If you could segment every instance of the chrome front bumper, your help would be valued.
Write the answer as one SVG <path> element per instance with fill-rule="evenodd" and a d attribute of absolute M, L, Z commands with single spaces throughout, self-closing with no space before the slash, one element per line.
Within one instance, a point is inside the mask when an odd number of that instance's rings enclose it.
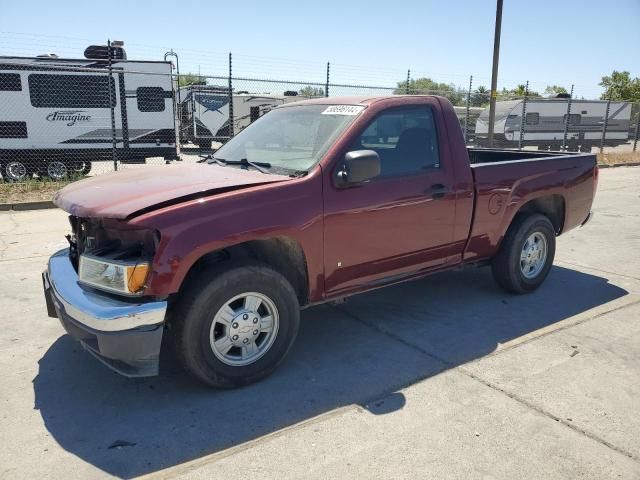
<path fill-rule="evenodd" d="M 57 317 L 70 335 L 81 342 L 86 349 L 109 367 L 126 376 L 148 376 L 157 374 L 160 348 L 167 306 L 167 301 L 142 301 L 118 299 L 113 296 L 80 286 L 78 276 L 69 258 L 69 250 L 65 249 L 54 254 L 49 261 L 48 268 L 43 274 L 43 283 L 49 316 Z"/>

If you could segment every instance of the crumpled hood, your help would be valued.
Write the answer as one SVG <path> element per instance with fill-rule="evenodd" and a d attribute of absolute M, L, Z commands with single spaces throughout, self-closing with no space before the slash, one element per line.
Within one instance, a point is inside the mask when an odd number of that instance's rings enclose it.
<path fill-rule="evenodd" d="M 53 200 L 54 204 L 73 215 L 85 218 L 94 217 L 125 219 L 142 210 L 147 210 L 157 205 L 166 205 L 170 203 L 177 203 L 183 199 L 214 194 L 218 191 L 227 191 L 248 186 L 289 180 L 287 176 L 262 173 L 258 171 L 207 164 L 199 163 L 196 164 L 175 164 L 156 166 L 127 167 L 123 170 L 85 179 L 70 184 L 55 194 Z"/>

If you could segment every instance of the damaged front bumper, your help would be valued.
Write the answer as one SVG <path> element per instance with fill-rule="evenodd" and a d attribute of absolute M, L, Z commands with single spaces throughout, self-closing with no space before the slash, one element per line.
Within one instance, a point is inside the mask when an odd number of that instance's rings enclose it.
<path fill-rule="evenodd" d="M 50 258 L 47 270 L 42 273 L 46 304 L 49 316 L 59 319 L 68 334 L 77 340 L 91 353 L 102 362 L 119 373 L 131 377 L 151 376 L 159 374 L 159 356 L 167 305 L 167 301 L 141 301 L 142 299 L 122 299 L 80 286 L 78 276 L 69 258 L 69 249 L 58 251 Z"/>

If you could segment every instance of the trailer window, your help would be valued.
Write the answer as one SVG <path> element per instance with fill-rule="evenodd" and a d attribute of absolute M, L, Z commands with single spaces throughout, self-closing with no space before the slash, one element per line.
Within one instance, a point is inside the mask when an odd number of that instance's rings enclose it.
<path fill-rule="evenodd" d="M 581 115 L 579 114 L 570 114 L 569 117 L 569 125 L 580 125 L 581 121 Z M 567 119 L 566 113 L 563 117 L 563 124 L 566 123 Z"/>
<path fill-rule="evenodd" d="M 22 90 L 20 74 L 14 73 L 0 73 L 0 91 L 20 91 Z"/>
<path fill-rule="evenodd" d="M 161 112 L 165 110 L 165 98 L 167 98 L 166 94 L 171 92 L 165 92 L 162 87 L 139 87 L 136 91 L 138 110 L 142 112 Z"/>
<path fill-rule="evenodd" d="M 525 120 L 526 125 L 538 125 L 539 123 L 539 113 L 537 112 L 528 112 L 530 113 L 526 113 Z"/>
<path fill-rule="evenodd" d="M 257 120 L 260 116 L 260 107 L 256 106 L 251 106 L 250 109 L 250 123 L 252 123 Z"/>
<path fill-rule="evenodd" d="M 31 106 L 38 108 L 109 108 L 109 84 L 111 89 L 111 106 L 116 106 L 115 81 L 106 76 L 92 75 L 68 75 L 46 74 L 31 74 L 28 78 Z"/>
<path fill-rule="evenodd" d="M 4 139 L 15 138 L 28 138 L 26 122 L 20 121 L 0 121 L 0 138 L 6 138 Z"/>

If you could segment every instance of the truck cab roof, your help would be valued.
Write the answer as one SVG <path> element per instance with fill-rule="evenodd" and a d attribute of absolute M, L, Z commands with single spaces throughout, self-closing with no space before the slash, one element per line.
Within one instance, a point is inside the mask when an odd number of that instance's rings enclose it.
<path fill-rule="evenodd" d="M 415 102 L 422 98 L 437 98 L 442 99 L 442 97 L 431 95 L 383 95 L 373 96 L 369 95 L 365 96 L 349 96 L 327 97 L 323 97 L 289 103 L 279 107 L 280 108 L 301 105 L 301 104 L 308 105 L 316 104 L 323 105 L 370 105 L 384 101 L 393 103 L 404 104 L 410 99 Z"/>

